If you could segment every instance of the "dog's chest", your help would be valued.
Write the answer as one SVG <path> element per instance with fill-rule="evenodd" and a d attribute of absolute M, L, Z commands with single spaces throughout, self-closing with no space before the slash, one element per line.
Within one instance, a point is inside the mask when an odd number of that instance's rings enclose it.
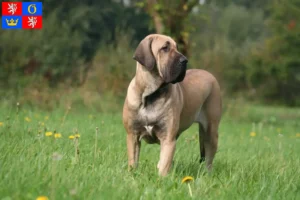
<path fill-rule="evenodd" d="M 165 126 L 166 118 L 166 111 L 163 106 L 165 104 L 162 104 L 158 103 L 157 105 L 153 105 L 141 108 L 137 111 L 133 121 L 133 127 L 136 132 L 140 135 L 140 139 L 144 139 L 149 143 L 153 143 L 158 142 L 158 138 L 160 134 L 164 132 L 166 125 Z"/>
<path fill-rule="evenodd" d="M 164 116 L 163 110 L 161 106 L 152 106 L 150 107 L 144 107 L 138 110 L 137 114 L 137 118 L 146 125 L 152 124 L 156 122 Z"/>
<path fill-rule="evenodd" d="M 166 96 L 167 92 L 163 90 L 159 92 L 156 92 L 153 94 L 145 98 L 144 101 L 143 105 L 138 108 L 136 117 L 140 122 L 143 126 L 154 125 L 166 117 L 166 113 L 168 109 L 170 103 L 170 99 Z"/>

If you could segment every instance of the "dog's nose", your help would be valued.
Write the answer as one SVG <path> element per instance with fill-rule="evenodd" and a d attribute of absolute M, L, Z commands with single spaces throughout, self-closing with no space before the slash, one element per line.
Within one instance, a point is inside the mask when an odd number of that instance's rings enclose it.
<path fill-rule="evenodd" d="M 181 64 L 187 64 L 188 62 L 187 58 L 185 56 L 181 56 L 179 61 L 180 61 Z"/>

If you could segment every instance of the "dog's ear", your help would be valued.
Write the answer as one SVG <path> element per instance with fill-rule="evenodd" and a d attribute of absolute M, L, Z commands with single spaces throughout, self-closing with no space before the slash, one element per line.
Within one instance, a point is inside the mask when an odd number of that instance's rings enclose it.
<path fill-rule="evenodd" d="M 152 52 L 152 44 L 153 38 L 149 37 L 147 37 L 141 41 L 136 49 L 135 53 L 134 54 L 133 59 L 140 63 L 141 65 L 145 66 L 148 70 L 152 70 L 154 67 L 156 63 L 154 56 Z"/>

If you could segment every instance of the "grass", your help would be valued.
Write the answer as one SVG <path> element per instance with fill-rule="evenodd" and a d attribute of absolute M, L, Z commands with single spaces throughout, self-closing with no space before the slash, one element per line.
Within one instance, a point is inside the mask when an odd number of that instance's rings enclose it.
<path fill-rule="evenodd" d="M 220 128 L 219 149 L 215 159 L 213 173 L 207 174 L 204 165 L 198 164 L 199 152 L 197 128 L 195 124 L 179 138 L 176 151 L 173 168 L 168 176 L 164 178 L 158 177 L 156 166 L 159 156 L 159 146 L 142 143 L 141 155 L 139 168 L 132 172 L 127 172 L 126 136 L 121 119 L 121 113 L 111 114 L 98 113 L 81 109 L 61 110 L 56 110 L 52 112 L 23 108 L 17 111 L 17 107 L 1 107 L 0 122 L 0 199 L 4 200 L 27 199 L 35 199 L 39 196 L 46 195 L 51 200 L 76 199 L 193 199 L 300 199 L 300 138 L 295 134 L 300 133 L 300 109 L 291 109 L 249 105 L 243 106 L 232 104 L 227 107 Z M 190 185 L 194 197 L 189 196 L 188 185 L 180 183 L 184 176 L 191 176 L 195 179 Z M 62 138 L 47 137 L 44 132 L 55 130 L 62 134 Z M 75 135 L 77 128 L 80 135 L 78 139 L 78 154 L 75 148 L 75 140 L 68 139 L 69 135 Z M 250 132 L 255 132 L 256 136 L 251 137 Z M 96 138 L 96 127 L 100 128 Z"/>

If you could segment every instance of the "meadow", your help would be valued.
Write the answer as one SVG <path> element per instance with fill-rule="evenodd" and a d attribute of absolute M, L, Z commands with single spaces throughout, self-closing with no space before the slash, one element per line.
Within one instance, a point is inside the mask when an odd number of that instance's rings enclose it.
<path fill-rule="evenodd" d="M 122 124 L 121 112 L 113 113 L 101 113 L 89 109 L 77 108 L 58 109 L 48 112 L 24 106 L 1 106 L 0 119 L 0 200 L 42 199 L 44 195 L 51 200 L 76 199 L 187 199 L 300 199 L 300 109 L 284 108 L 254 105 L 240 105 L 233 103 L 227 106 L 220 126 L 219 147 L 214 163 L 213 173 L 207 173 L 204 164 L 199 164 L 198 127 L 194 125 L 184 133 L 178 140 L 174 162 L 171 172 L 167 177 L 162 178 L 158 176 L 156 166 L 159 156 L 159 146 L 142 143 L 142 147 L 139 168 L 131 172 L 127 171 L 126 134 Z M 192 197 L 189 193 L 188 185 L 180 183 L 185 176 L 191 176 L 195 179 L 190 184 Z"/>

